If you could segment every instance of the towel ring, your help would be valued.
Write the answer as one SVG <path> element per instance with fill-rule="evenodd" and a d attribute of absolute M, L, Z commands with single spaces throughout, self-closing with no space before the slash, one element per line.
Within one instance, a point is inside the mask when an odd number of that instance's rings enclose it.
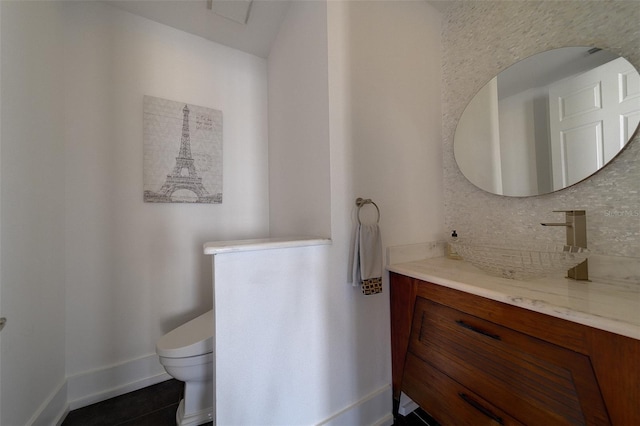
<path fill-rule="evenodd" d="M 360 224 L 362 224 L 360 217 L 360 210 L 363 206 L 367 204 L 371 204 L 376 208 L 377 212 L 377 219 L 376 223 L 379 223 L 380 219 L 380 211 L 376 203 L 374 202 L 370 199 L 357 198 L 356 200 L 356 204 L 358 207 L 357 217 L 359 225 Z"/>

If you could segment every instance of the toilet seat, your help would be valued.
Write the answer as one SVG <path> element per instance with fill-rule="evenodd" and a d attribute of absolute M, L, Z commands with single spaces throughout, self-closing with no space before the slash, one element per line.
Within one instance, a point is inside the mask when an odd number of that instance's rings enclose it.
<path fill-rule="evenodd" d="M 213 363 L 214 357 L 212 352 L 201 355 L 187 357 L 177 358 L 160 357 L 160 363 L 165 367 L 188 367 L 211 364 Z"/>
<path fill-rule="evenodd" d="M 213 353 L 214 319 L 213 310 L 212 310 L 182 325 L 168 333 L 159 339 L 156 344 L 156 351 L 159 356 L 165 358 L 183 358 L 196 356 Z"/>

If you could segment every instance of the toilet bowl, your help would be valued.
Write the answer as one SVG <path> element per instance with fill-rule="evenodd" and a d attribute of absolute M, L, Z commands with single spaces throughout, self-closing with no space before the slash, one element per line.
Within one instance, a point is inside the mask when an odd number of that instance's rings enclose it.
<path fill-rule="evenodd" d="M 156 344 L 156 351 L 159 356 L 159 360 L 169 375 L 185 383 L 184 396 L 179 405 L 176 415 L 176 425 L 181 426 L 199 425 L 213 421 L 214 376 L 213 365 L 214 358 L 213 347 L 214 326 L 213 310 L 202 315 L 182 325 L 160 338 Z"/>

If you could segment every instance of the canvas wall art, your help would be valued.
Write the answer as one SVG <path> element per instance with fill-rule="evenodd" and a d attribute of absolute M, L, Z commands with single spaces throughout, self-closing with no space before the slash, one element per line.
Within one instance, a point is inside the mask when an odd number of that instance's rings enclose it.
<path fill-rule="evenodd" d="M 222 158 L 223 136 L 223 113 L 218 110 L 144 95 L 143 109 L 144 141 L 143 186 L 145 202 L 162 203 L 200 203 L 217 204 L 222 202 L 223 163 Z"/>

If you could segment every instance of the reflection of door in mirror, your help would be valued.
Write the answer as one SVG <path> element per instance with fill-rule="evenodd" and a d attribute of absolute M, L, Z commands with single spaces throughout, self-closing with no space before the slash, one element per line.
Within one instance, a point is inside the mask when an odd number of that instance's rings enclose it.
<path fill-rule="evenodd" d="M 640 104 L 638 100 L 640 93 L 640 78 L 631 65 L 621 57 L 582 74 L 567 78 L 550 86 L 549 91 L 550 128 L 552 157 L 553 185 L 555 190 L 574 184 L 591 175 L 614 157 L 631 137 L 640 120 Z"/>

